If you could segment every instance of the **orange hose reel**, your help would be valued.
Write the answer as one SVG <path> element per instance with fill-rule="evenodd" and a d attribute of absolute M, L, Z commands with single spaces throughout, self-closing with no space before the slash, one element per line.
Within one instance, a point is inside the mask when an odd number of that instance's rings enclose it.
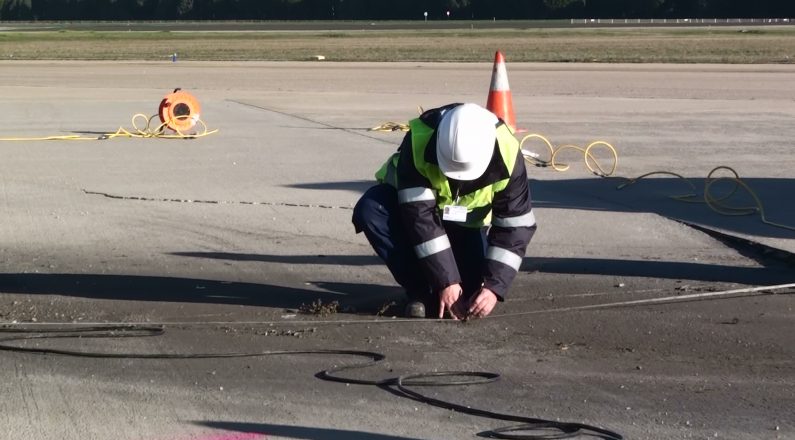
<path fill-rule="evenodd" d="M 187 131 L 194 127 L 200 118 L 201 107 L 197 99 L 189 93 L 177 88 L 171 93 L 165 96 L 160 104 L 158 113 L 161 121 L 165 127 L 180 133 Z"/>

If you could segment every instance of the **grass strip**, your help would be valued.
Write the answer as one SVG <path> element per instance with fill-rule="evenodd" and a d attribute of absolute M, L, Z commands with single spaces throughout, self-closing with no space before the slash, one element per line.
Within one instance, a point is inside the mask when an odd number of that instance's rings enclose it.
<path fill-rule="evenodd" d="M 100 31 L 88 30 L 0 31 L 0 60 L 164 60 L 177 52 L 179 60 L 212 61 L 296 61 L 313 59 L 318 54 L 330 61 L 351 61 L 482 62 L 491 60 L 495 50 L 502 50 L 513 62 L 729 63 L 745 64 L 760 63 L 789 63 L 795 60 L 795 27 L 733 28 L 704 28 L 620 28 L 590 29 L 574 28 L 416 30 L 264 31 L 231 32 L 227 31 Z"/>

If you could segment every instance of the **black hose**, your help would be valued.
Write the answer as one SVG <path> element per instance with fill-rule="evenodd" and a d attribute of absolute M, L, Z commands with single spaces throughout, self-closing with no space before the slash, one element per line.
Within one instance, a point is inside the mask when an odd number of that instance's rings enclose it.
<path fill-rule="evenodd" d="M 488 431 L 479 435 L 491 438 L 525 440 L 547 440 L 589 436 L 606 440 L 623 440 L 623 436 L 613 431 L 580 423 L 560 422 L 501 413 L 469 407 L 429 397 L 410 388 L 424 386 L 452 386 L 482 384 L 497 381 L 500 376 L 492 372 L 450 371 L 413 374 L 379 380 L 356 379 L 334 375 L 344 371 L 372 366 L 386 358 L 383 354 L 369 351 L 324 349 L 306 350 L 280 350 L 253 352 L 207 353 L 116 353 L 58 349 L 54 348 L 28 347 L 13 344 L 12 342 L 39 339 L 152 337 L 164 334 L 165 328 L 161 326 L 131 325 L 108 325 L 77 328 L 56 328 L 0 327 L 0 332 L 14 335 L 0 338 L 0 351 L 58 355 L 88 358 L 123 359 L 189 359 L 232 358 L 311 354 L 330 355 L 342 355 L 368 358 L 363 362 L 340 366 L 321 371 L 315 375 L 318 379 L 349 384 L 373 385 L 394 390 L 395 394 L 438 407 L 480 417 L 516 422 L 521 424 Z M 450 377 L 467 378 L 456 380 L 437 380 Z"/>

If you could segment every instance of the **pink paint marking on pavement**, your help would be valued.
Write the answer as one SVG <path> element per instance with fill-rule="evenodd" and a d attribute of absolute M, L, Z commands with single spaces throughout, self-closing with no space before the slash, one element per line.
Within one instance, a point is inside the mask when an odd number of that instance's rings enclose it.
<path fill-rule="evenodd" d="M 195 440 L 250 440 L 263 439 L 267 437 L 264 434 L 252 433 L 236 433 L 234 434 L 224 434 L 198 438 Z"/>

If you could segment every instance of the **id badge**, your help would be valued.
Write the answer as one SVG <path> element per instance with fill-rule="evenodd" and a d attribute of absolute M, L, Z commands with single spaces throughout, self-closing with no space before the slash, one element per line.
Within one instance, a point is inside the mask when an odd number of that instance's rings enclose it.
<path fill-rule="evenodd" d="M 465 206 L 451 205 L 446 205 L 443 209 L 443 214 L 442 218 L 446 221 L 461 222 L 465 222 L 467 217 L 467 209 Z"/>

